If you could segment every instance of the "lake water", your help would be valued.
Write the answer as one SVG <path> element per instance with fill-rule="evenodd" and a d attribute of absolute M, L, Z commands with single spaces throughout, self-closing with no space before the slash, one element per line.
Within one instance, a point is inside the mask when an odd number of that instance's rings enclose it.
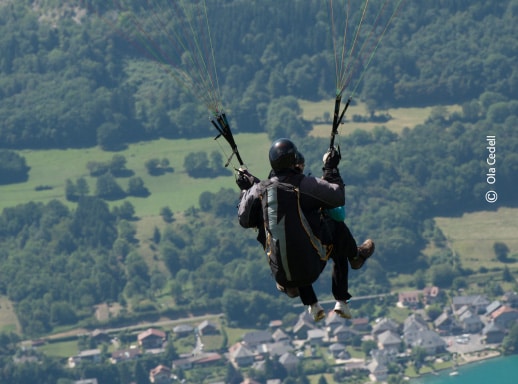
<path fill-rule="evenodd" d="M 409 384 L 462 384 L 466 383 L 473 384 L 490 384 L 494 383 L 503 384 L 518 384 L 518 355 L 513 355 L 508 357 L 499 357 L 458 367 L 457 371 L 459 375 L 450 376 L 451 370 L 446 370 L 437 376 L 433 375 L 427 375 L 417 379 L 411 380 Z"/>

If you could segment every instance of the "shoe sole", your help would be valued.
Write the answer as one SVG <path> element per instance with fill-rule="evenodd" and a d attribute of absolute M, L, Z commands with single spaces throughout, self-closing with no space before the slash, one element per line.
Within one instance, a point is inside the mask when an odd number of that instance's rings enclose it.
<path fill-rule="evenodd" d="M 353 315 L 347 314 L 339 310 L 335 310 L 333 311 L 341 317 L 347 319 L 351 319 Z"/>
<path fill-rule="evenodd" d="M 314 321 L 317 322 L 325 318 L 325 312 L 323 310 L 319 311 L 316 315 L 315 317 L 314 315 Z"/>

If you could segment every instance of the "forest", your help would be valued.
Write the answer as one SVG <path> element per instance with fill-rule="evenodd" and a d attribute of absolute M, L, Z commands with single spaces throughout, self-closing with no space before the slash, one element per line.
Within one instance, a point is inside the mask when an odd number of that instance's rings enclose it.
<path fill-rule="evenodd" d="M 350 277 L 355 296 L 391 291 L 391 278 L 403 273 L 414 274 L 416 288 L 427 282 L 445 288 L 466 286 L 466 277 L 479 273 L 451 262 L 453 256 L 432 217 L 456 215 L 491 208 L 483 198 L 487 168 L 486 135 L 497 136 L 499 206 L 516 206 L 515 180 L 518 173 L 518 82 L 517 1 L 464 1 L 406 2 L 375 55 L 357 93 L 373 113 L 385 107 L 436 106 L 426 123 L 394 133 L 381 125 L 370 132 L 358 130 L 341 138 L 342 156 L 340 168 L 346 182 L 348 222 L 356 238 L 376 237 L 377 255 L 363 272 Z M 32 202 L 4 209 L 0 216 L 0 293 L 14 302 L 24 337 L 38 337 L 64 326 L 98 327 L 93 315 L 94 304 L 119 302 L 125 310 L 109 325 L 122 325 L 145 319 L 205 312 L 224 313 L 230 322 L 242 326 L 259 326 L 284 315 L 292 309 L 276 291 L 254 233 L 239 227 L 236 218 L 237 188 L 233 184 L 217 193 L 199 191 L 198 208 L 168 215 L 167 223 L 155 230 L 151 244 L 157 258 L 152 266 L 143 258 L 135 227 L 138 216 L 127 201 L 111 208 L 103 197 L 70 187 L 73 209 L 58 199 L 47 204 Z M 128 143 L 159 138 L 214 137 L 215 131 L 204 118 L 204 107 L 184 93 L 163 70 L 135 52 L 134 48 L 96 15 L 107 13 L 110 2 L 89 0 L 76 7 L 72 1 L 41 1 L 38 8 L 29 0 L 0 4 L 0 8 L 0 82 L 0 183 L 19 183 L 29 177 L 30 164 L 17 152 L 22 149 L 83 148 L 97 146 L 114 152 Z M 222 93 L 236 132 L 268 132 L 270 139 L 281 135 L 295 138 L 311 171 L 317 176 L 328 140 L 308 136 L 310 122 L 302 120 L 296 99 L 319 100 L 335 96 L 327 11 L 320 1 L 262 1 L 253 5 L 241 0 L 207 0 L 211 19 L 233 21 L 213 30 Z M 437 245 L 437 254 L 426 258 L 421 252 L 428 242 Z M 460 104 L 461 112 L 449 114 L 441 107 L 450 103 Z M 316 284 L 319 292 L 329 292 L 327 275 Z M 165 309 L 158 302 L 166 294 L 176 305 Z M 114 164 L 90 164 L 91 169 L 108 168 Z M 137 179 L 135 193 L 147 194 Z M 193 177 L 204 177 L 204 172 L 193 172 Z M 127 1 L 137 9 L 140 1 Z"/>
<path fill-rule="evenodd" d="M 205 137 L 213 133 L 202 117 L 206 115 L 205 107 L 175 83 L 175 79 L 134 46 L 130 32 L 120 31 L 103 17 L 114 5 L 109 2 L 91 0 L 75 1 L 39 1 L 40 7 L 31 7 L 33 0 L 6 2 L 0 15 L 0 121 L 0 145 L 5 148 L 55 148 L 101 146 L 108 149 L 119 148 L 124 142 L 163 137 Z M 358 88 L 357 94 L 374 110 L 381 107 L 436 105 L 471 102 L 484 92 L 495 92 L 507 99 L 515 99 L 518 90 L 516 27 L 513 21 L 518 7 L 515 1 L 467 1 L 455 0 L 423 4 L 407 1 L 394 18 Z M 247 1 L 211 0 L 206 3 L 212 20 L 233 21 L 223 28 L 211 27 L 222 97 L 237 132 L 269 132 L 271 137 L 303 135 L 305 124 L 292 108 L 279 106 L 287 95 L 309 100 L 335 97 L 335 82 L 330 19 L 326 1 L 293 0 L 288 2 L 265 0 L 251 7 Z M 152 24 L 155 14 L 146 11 L 141 0 L 132 0 L 125 7 L 138 11 L 142 25 Z M 150 40 L 160 42 L 161 28 L 150 28 Z M 382 0 L 373 0 L 370 5 L 374 11 L 381 8 Z M 361 1 L 353 1 L 352 9 L 361 10 Z"/>

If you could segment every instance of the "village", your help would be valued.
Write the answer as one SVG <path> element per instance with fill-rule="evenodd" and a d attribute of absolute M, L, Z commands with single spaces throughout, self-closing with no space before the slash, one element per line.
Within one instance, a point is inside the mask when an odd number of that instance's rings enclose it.
<path fill-rule="evenodd" d="M 306 311 L 302 312 L 294 324 L 284 324 L 280 321 L 272 321 L 267 329 L 253 331 L 243 334 L 240 340 L 223 352 L 206 350 L 203 341 L 204 337 L 220 334 L 219 325 L 206 320 L 196 325 L 181 324 L 174 327 L 170 334 L 158 328 L 150 328 L 137 334 L 137 345 L 115 351 L 109 359 L 114 364 L 138 358 L 146 354 L 157 354 L 164 353 L 168 338 L 181 338 L 195 335 L 195 345 L 190 353 L 183 354 L 168 365 L 158 365 L 148 373 L 150 382 L 157 384 L 169 384 L 178 379 L 177 373 L 230 363 L 238 370 L 243 372 L 263 370 L 268 359 L 274 359 L 283 366 L 288 373 L 295 372 L 305 359 L 311 358 L 316 349 L 324 349 L 334 362 L 334 369 L 364 375 L 365 381 L 386 382 L 391 367 L 402 365 L 415 358 L 411 353 L 417 349 L 423 352 L 425 361 L 451 362 L 445 366 L 454 367 L 474 361 L 500 355 L 499 348 L 510 327 L 518 321 L 518 293 L 508 291 L 499 300 L 491 301 L 484 295 L 454 296 L 449 304 L 432 322 L 420 308 L 438 302 L 442 293 L 438 287 L 428 287 L 421 290 L 399 293 L 397 306 L 412 309 L 409 316 L 401 323 L 387 317 L 375 319 L 361 318 L 346 320 L 331 312 L 322 322 L 315 323 Z M 82 351 L 68 359 L 68 365 L 72 368 L 83 362 L 101 363 L 101 348 L 96 348 Z M 346 347 L 359 338 L 363 342 L 370 341 L 373 347 L 367 358 L 352 357 Z M 114 342 L 113 338 L 101 330 L 96 330 L 89 335 L 95 343 Z M 97 384 L 96 378 L 75 382 L 81 384 Z M 282 380 L 269 380 L 268 384 L 278 384 Z"/>

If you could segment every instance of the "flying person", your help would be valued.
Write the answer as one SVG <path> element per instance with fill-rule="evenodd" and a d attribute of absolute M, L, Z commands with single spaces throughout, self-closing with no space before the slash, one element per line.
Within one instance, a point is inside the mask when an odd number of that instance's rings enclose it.
<path fill-rule="evenodd" d="M 274 141 L 269 151 L 271 171 L 267 181 L 285 183 L 297 189 L 299 196 L 299 204 L 302 215 L 309 225 L 310 234 L 320 242 L 326 250 L 325 254 L 316 265 L 317 271 L 308 271 L 316 274 L 316 278 L 322 272 L 329 258 L 333 259 L 332 284 L 332 293 L 336 301 L 334 311 L 343 318 L 352 318 L 348 303 L 351 296 L 348 290 L 348 259 L 354 269 L 361 267 L 374 251 L 374 243 L 369 238 L 359 247 L 344 222 L 335 220 L 327 214 L 328 210 L 343 206 L 345 201 L 344 184 L 338 169 L 340 158 L 339 152 L 333 148 L 327 151 L 323 159 L 324 163 L 322 179 L 303 175 L 304 165 L 304 158 L 291 140 L 283 138 Z M 283 211 L 282 202 L 278 201 L 268 207 L 269 211 L 264 211 L 265 197 L 264 192 L 265 184 L 245 170 L 241 170 L 236 181 L 241 190 L 238 212 L 239 224 L 245 228 L 258 228 L 258 240 L 269 257 L 271 269 L 279 267 L 272 260 L 272 251 L 284 250 L 283 258 L 289 260 L 294 264 L 301 260 L 309 260 L 304 254 L 290 255 L 290 238 L 297 242 L 305 237 L 306 233 L 293 233 L 295 227 L 286 226 L 280 236 L 285 245 L 279 245 L 279 239 L 272 238 L 271 228 L 266 228 L 267 222 L 272 222 L 270 217 L 265 221 L 265 212 L 272 213 L 279 221 L 273 223 L 279 225 L 284 219 L 271 210 Z M 311 283 L 292 286 L 282 281 L 276 281 L 277 288 L 292 298 L 299 296 L 301 301 L 307 307 L 315 322 L 325 318 L 325 312 L 319 302 Z M 302 251 L 309 254 L 313 250 L 309 249 Z M 270 243 L 276 240 L 275 247 Z"/>

